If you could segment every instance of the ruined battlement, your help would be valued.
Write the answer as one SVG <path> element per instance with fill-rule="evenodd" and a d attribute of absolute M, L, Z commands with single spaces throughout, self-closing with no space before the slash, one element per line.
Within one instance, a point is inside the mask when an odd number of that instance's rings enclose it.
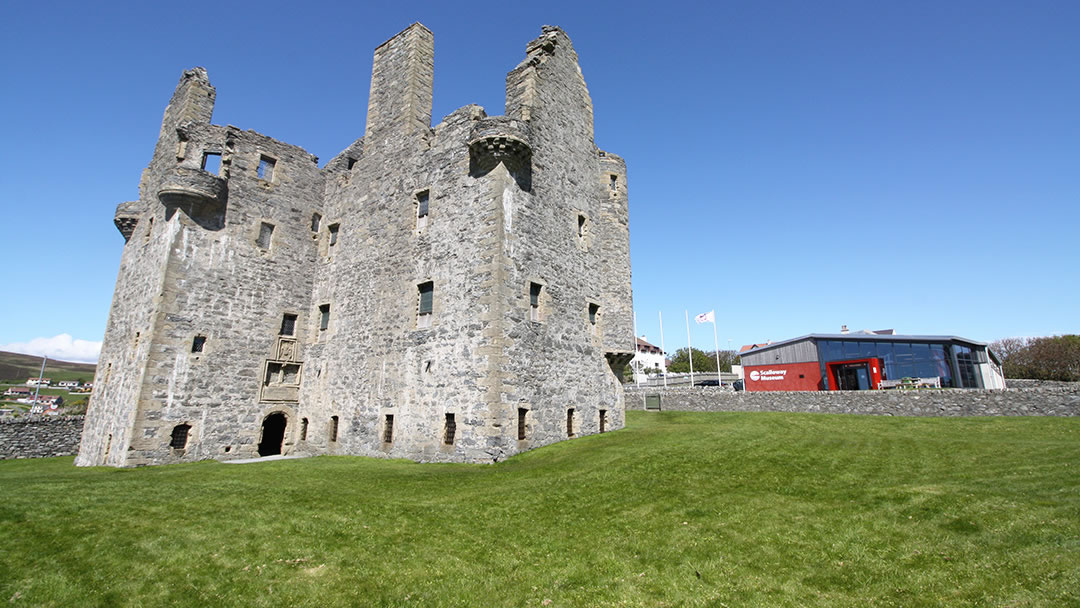
<path fill-rule="evenodd" d="M 621 158 L 599 150 L 593 141 L 592 104 L 569 37 L 551 26 L 526 46 L 526 59 L 508 74 L 506 115 L 489 117 L 479 105 L 464 106 L 431 127 L 434 44 L 432 31 L 417 23 L 375 48 L 365 133 L 321 168 L 305 149 L 254 132 L 211 123 L 216 92 L 204 68 L 185 71 L 165 111 L 153 157 L 140 182 L 140 199 L 118 205 L 113 219 L 126 241 L 77 465 L 129 466 L 286 453 L 386 456 L 425 461 L 492 462 L 551 442 L 619 428 L 623 425 L 622 367 L 633 354 L 626 168 Z"/>

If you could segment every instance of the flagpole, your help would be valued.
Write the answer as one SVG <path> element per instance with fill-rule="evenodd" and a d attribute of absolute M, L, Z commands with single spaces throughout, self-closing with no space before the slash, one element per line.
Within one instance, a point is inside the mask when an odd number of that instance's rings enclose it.
<path fill-rule="evenodd" d="M 690 335 L 690 329 L 688 317 L 688 310 L 685 311 L 686 319 L 686 325 L 688 340 L 688 357 L 690 364 L 690 371 L 691 389 L 694 385 L 694 376 L 692 358 L 692 349 Z"/>
<path fill-rule="evenodd" d="M 719 351 L 717 335 L 717 326 L 714 312 L 713 316 L 714 334 L 714 339 L 715 355 L 717 367 L 717 376 L 718 386 L 722 387 L 720 364 L 719 355 Z"/>
<path fill-rule="evenodd" d="M 667 372 L 666 365 L 666 353 L 664 343 L 662 319 L 662 311 L 658 311 L 660 324 L 661 344 L 662 367 L 663 373 L 663 380 L 664 388 L 667 389 L 667 381 L 666 376 Z"/>

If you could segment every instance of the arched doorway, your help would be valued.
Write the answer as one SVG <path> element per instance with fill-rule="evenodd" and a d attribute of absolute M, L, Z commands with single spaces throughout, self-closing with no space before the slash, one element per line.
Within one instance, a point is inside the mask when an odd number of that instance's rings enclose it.
<path fill-rule="evenodd" d="M 258 455 L 263 456 L 276 455 L 281 454 L 286 424 L 286 415 L 280 412 L 276 412 L 267 416 L 262 423 L 262 439 L 258 446 Z"/>

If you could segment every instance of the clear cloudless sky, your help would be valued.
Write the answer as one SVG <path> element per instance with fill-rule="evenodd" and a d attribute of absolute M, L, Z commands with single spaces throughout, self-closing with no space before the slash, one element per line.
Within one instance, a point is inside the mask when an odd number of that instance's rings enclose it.
<path fill-rule="evenodd" d="M 0 183 L 4 232 L 0 245 L 7 281 L 0 307 L 0 346 L 63 334 L 98 342 L 103 335 L 124 240 L 111 222 L 116 204 L 137 198 L 140 173 L 150 160 L 165 106 L 184 68 L 205 66 L 218 93 L 214 122 L 259 131 L 328 160 L 363 133 L 373 48 L 417 20 L 435 32 L 434 123 L 460 106 L 478 102 L 492 115 L 503 113 L 505 74 L 523 60 L 525 46 L 545 24 L 560 25 L 573 40 L 594 102 L 596 145 L 623 156 L 628 162 L 634 298 L 638 332 L 659 345 L 658 312 L 663 311 L 667 351 L 686 345 L 685 316 L 716 309 L 721 348 L 823 331 L 894 328 L 901 333 L 958 335 L 985 341 L 1005 337 L 1077 333 L 1080 247 L 1080 2 L 973 0 L 882 2 L 849 1 L 629 2 L 201 2 L 5 2 L 0 8 L 1 114 Z M 691 324 L 694 345 L 712 349 L 712 326 Z"/>

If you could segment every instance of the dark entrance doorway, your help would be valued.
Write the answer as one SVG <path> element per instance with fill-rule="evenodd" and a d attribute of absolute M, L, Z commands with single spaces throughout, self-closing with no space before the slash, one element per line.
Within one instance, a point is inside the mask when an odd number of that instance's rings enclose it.
<path fill-rule="evenodd" d="M 869 382 L 868 364 L 862 363 L 857 364 L 845 364 L 836 368 L 836 372 L 839 388 L 839 390 L 866 390 L 870 389 Z"/>
<path fill-rule="evenodd" d="M 262 456 L 277 455 L 281 453 L 286 423 L 286 416 L 279 412 L 268 415 L 264 420 L 262 426 L 262 439 L 258 446 L 258 454 Z"/>

